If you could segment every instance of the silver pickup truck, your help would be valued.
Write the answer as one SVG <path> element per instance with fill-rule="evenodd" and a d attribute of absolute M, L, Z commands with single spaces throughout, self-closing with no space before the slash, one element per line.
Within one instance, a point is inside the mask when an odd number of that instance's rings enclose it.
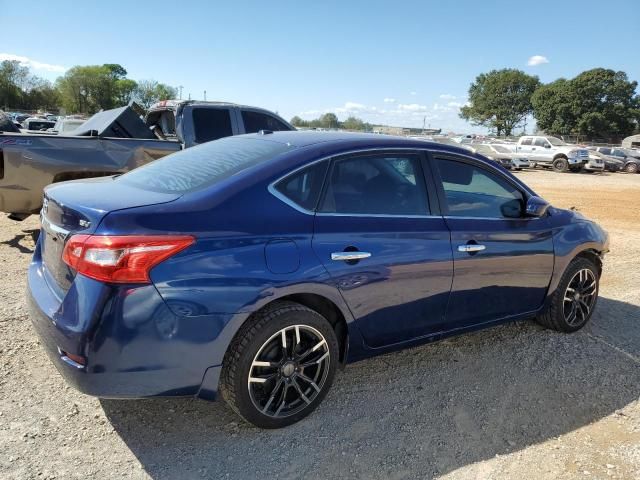
<path fill-rule="evenodd" d="M 179 150 L 223 137 L 266 130 L 272 131 L 295 130 L 291 125 L 274 113 L 259 108 L 220 102 L 180 101 L 164 101 L 153 105 L 143 119 L 139 108 L 134 104 L 120 108 L 97 113 L 77 129 L 64 135 L 35 135 L 11 133 L 0 133 L 0 211 L 9 213 L 12 219 L 21 220 L 39 211 L 42 205 L 42 190 L 48 184 L 69 180 L 112 175 L 125 172 Z"/>

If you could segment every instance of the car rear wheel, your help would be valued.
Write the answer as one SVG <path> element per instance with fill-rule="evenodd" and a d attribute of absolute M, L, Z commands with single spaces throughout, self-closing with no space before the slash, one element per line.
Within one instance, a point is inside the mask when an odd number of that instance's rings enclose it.
<path fill-rule="evenodd" d="M 569 164 L 567 159 L 563 157 L 561 157 L 554 160 L 552 165 L 554 170 L 557 172 L 565 172 L 569 171 Z"/>
<path fill-rule="evenodd" d="M 318 313 L 299 304 L 291 302 L 278 302 L 253 316 L 239 331 L 225 356 L 220 383 L 222 396 L 232 409 L 248 422 L 263 428 L 280 428 L 295 423 L 310 414 L 324 398 L 332 383 L 338 361 L 338 343 L 336 335 L 330 323 Z"/>
<path fill-rule="evenodd" d="M 639 169 L 638 170 L 638 165 L 634 163 L 630 163 L 625 166 L 625 171 L 628 173 L 637 173 Z"/>
<path fill-rule="evenodd" d="M 568 267 L 551 299 L 548 309 L 535 320 L 542 325 L 555 330 L 568 333 L 575 332 L 584 326 L 591 317 L 596 306 L 599 289 L 599 269 L 593 262 L 585 258 L 576 258 Z"/>

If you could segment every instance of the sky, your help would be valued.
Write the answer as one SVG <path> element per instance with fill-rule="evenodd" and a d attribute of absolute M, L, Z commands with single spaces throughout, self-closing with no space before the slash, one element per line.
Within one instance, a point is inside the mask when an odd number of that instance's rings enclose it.
<path fill-rule="evenodd" d="M 640 23 L 637 18 L 638 0 L 509 2 L 505 1 L 340 1 L 328 0 L 309 2 L 288 0 L 260 1 L 153 1 L 115 0 L 95 2 L 0 0 L 0 59 L 18 59 L 31 67 L 34 74 L 53 81 L 74 65 L 118 63 L 126 68 L 129 79 L 153 79 L 176 87 L 182 86 L 183 98 L 204 99 L 228 101 L 263 107 L 277 112 L 288 120 L 295 115 L 309 120 L 327 112 L 335 112 L 341 120 L 352 114 L 374 124 L 438 128 L 463 133 L 484 132 L 459 118 L 459 108 L 466 103 L 468 87 L 478 74 L 501 68 L 518 68 L 548 83 L 560 77 L 570 78 L 590 68 L 602 67 L 626 71 L 630 79 L 640 81 Z"/>

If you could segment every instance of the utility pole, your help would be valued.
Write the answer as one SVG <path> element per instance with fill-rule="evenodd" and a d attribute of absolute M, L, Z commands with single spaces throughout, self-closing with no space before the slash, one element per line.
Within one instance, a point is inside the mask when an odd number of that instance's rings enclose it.
<path fill-rule="evenodd" d="M 206 101 L 206 90 L 204 90 L 204 101 Z"/>
<path fill-rule="evenodd" d="M 179 91 L 179 100 L 182 100 L 182 94 L 183 86 L 181 85 L 178 87 Z"/>

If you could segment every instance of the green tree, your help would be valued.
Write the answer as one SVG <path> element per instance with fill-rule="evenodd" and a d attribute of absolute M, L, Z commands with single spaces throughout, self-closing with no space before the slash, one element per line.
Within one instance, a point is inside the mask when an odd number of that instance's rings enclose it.
<path fill-rule="evenodd" d="M 154 80 L 140 80 L 138 83 L 135 93 L 135 100 L 142 105 L 145 109 L 149 109 L 156 102 L 163 100 L 173 99 L 177 97 L 177 93 L 176 89 L 167 85 L 158 82 Z"/>
<path fill-rule="evenodd" d="M 320 127 L 325 128 L 337 128 L 340 126 L 338 118 L 335 113 L 324 113 L 319 119 Z"/>
<path fill-rule="evenodd" d="M 594 138 L 605 138 L 616 135 L 624 136 L 632 133 L 637 126 L 640 119 L 640 97 L 635 93 L 638 83 L 634 81 L 629 81 L 626 73 L 602 68 L 596 68 L 582 73 L 570 80 L 561 79 L 539 88 L 531 98 L 538 127 L 552 134 L 579 134 Z"/>
<path fill-rule="evenodd" d="M 294 116 L 290 121 L 290 122 L 293 126 L 300 127 L 305 127 L 309 126 L 309 122 L 304 120 L 298 116 Z"/>
<path fill-rule="evenodd" d="M 27 67 L 21 66 L 18 61 L 11 61 L 5 60 L 0 63 L 0 106 L 8 108 L 22 108 L 23 96 L 23 88 L 29 76 L 29 71 Z"/>
<path fill-rule="evenodd" d="M 115 85 L 115 103 L 119 106 L 123 106 L 127 104 L 134 98 L 138 85 L 133 79 L 123 78 L 116 80 Z"/>
<path fill-rule="evenodd" d="M 475 125 L 479 125 L 495 130 L 498 135 L 511 135 L 514 128 L 518 126 L 532 111 L 531 96 L 540 84 L 538 77 L 529 75 L 517 69 L 502 69 L 480 74 L 470 86 L 468 95 L 470 104 L 461 108 L 460 117 Z"/>

